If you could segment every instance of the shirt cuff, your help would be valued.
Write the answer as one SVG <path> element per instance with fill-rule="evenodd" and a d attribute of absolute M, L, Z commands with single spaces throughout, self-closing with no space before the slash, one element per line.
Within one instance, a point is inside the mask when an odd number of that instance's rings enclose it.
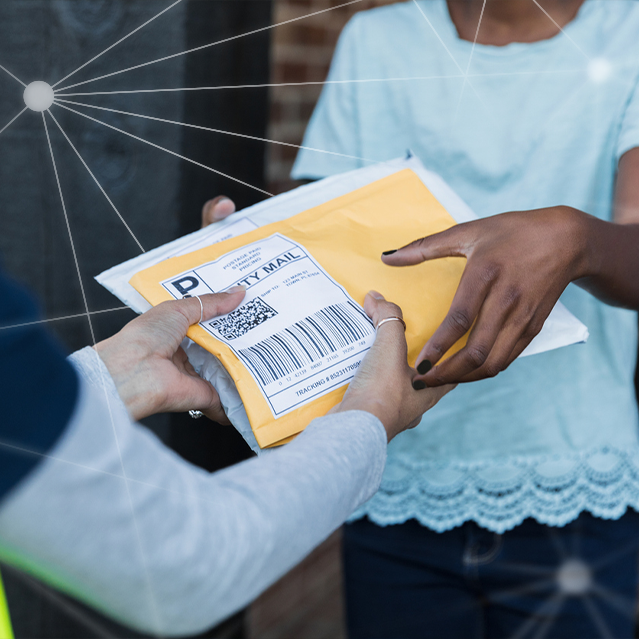
<path fill-rule="evenodd" d="M 90 386 L 96 388 L 103 389 L 110 401 L 114 401 L 123 407 L 125 411 L 127 410 L 118 392 L 114 382 L 107 368 L 93 347 L 85 347 L 69 356 L 68 361 L 73 365 L 77 372 L 85 381 Z"/>

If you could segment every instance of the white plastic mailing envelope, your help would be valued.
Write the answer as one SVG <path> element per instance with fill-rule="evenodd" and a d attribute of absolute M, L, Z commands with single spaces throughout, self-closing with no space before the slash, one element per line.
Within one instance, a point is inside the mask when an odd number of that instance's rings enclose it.
<path fill-rule="evenodd" d="M 315 416 L 323 415 L 339 401 L 374 339 L 374 329 L 361 307 L 366 292 L 373 287 L 404 308 L 410 364 L 446 314 L 465 265 L 464 258 L 446 258 L 403 269 L 387 268 L 379 258 L 381 251 L 442 230 L 475 216 L 440 179 L 427 171 L 412 157 L 325 180 L 264 202 L 224 222 L 177 241 L 99 275 L 98 280 L 137 310 L 188 294 L 214 293 L 242 283 L 249 289 L 241 306 L 228 315 L 191 327 L 187 352 L 196 370 L 217 387 L 230 419 L 254 449 L 283 444 L 302 430 Z M 587 339 L 587 329 L 561 305 L 557 306 L 524 356 Z M 464 338 L 450 352 L 463 347 Z"/>

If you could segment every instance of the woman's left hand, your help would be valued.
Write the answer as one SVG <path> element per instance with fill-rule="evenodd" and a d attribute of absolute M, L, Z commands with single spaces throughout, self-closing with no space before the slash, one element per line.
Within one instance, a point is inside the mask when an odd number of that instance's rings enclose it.
<path fill-rule="evenodd" d="M 132 321 L 112 337 L 97 344 L 95 349 L 111 374 L 119 394 L 133 418 L 137 420 L 161 412 L 179 412 L 193 409 L 202 411 L 207 417 L 219 423 L 228 423 L 217 392 L 211 384 L 198 376 L 180 345 L 190 326 L 200 321 L 201 309 L 198 299 L 190 298 L 184 300 L 164 302 Z M 223 293 L 201 295 L 204 321 L 228 313 L 236 308 L 245 297 L 245 289 L 240 286 Z"/>
<path fill-rule="evenodd" d="M 425 412 L 429 410 L 455 386 L 450 385 L 437 388 L 426 388 L 422 383 L 414 384 L 418 373 L 407 364 L 407 346 L 403 321 L 384 322 L 383 320 L 403 318 L 402 310 L 393 303 L 389 302 L 379 293 L 372 291 L 365 298 L 364 309 L 377 328 L 375 342 L 361 363 L 340 404 L 333 408 L 330 412 L 335 413 L 353 410 L 360 410 L 368 412 L 377 417 L 383 424 L 389 441 L 402 431 L 417 426 Z"/>

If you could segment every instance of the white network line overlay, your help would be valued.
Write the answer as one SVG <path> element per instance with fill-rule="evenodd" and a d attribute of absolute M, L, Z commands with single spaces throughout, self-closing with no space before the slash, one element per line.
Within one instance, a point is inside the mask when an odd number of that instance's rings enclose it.
<path fill-rule="evenodd" d="M 53 86 L 41 81 L 37 81 L 27 85 L 4 66 L 0 66 L 1 70 L 25 87 L 24 98 L 27 106 L 0 130 L 0 134 L 10 127 L 25 111 L 30 110 L 41 113 L 48 148 L 50 155 L 75 265 L 83 301 L 84 311 L 80 316 L 86 316 L 94 346 L 96 341 L 91 317 L 93 313 L 89 309 L 62 188 L 45 113 L 53 120 L 121 221 L 143 252 L 143 247 L 55 117 L 50 110 L 54 102 L 53 88 L 106 53 L 183 0 L 178 0 L 171 5 L 63 78 Z M 136 543 L 145 575 L 146 590 L 154 617 L 154 624 L 158 634 L 162 634 L 163 627 L 159 608 L 156 598 L 137 519 L 134 504 L 115 426 L 106 383 L 103 376 L 102 383 L 109 412 L 122 475 L 127 492 L 133 525 L 136 537 Z M 270 196 L 270 193 L 148 141 L 71 109 L 66 106 L 58 104 L 64 108 L 175 156 Z M 92 621 L 76 609 L 75 615 L 80 617 L 90 627 Z M 278 25 L 272 25 L 237 37 L 272 28 Z M 176 55 L 134 67 L 145 66 L 176 56 Z M 362 0 L 351 0 L 340 7 L 356 3 Z M 199 47 L 177 55 L 181 55 L 207 47 Z M 0 442 L 3 447 L 12 448 L 6 442 Z M 286 22 L 292 22 L 308 16 L 303 16 Z M 316 15 L 325 11 L 320 11 L 308 15 Z M 207 46 L 213 46 L 222 42 L 217 42 Z M 68 316 L 60 319 L 68 319 L 73 316 Z M 2 327 L 6 329 L 16 327 Z M 235 39 L 230 38 L 223 41 Z"/>
<path fill-rule="evenodd" d="M 56 125 L 131 236 L 144 253 L 143 247 L 50 109 L 54 105 L 212 172 L 269 196 L 268 192 L 76 110 L 67 105 L 99 110 L 217 133 L 336 155 L 340 153 L 251 136 L 72 101 L 67 98 L 77 96 L 193 91 L 357 83 L 434 81 L 439 79 L 458 78 L 463 80 L 458 106 L 461 102 L 466 83 L 486 108 L 469 79 L 487 74 L 471 74 L 472 59 L 486 5 L 483 1 L 470 56 L 465 70 L 460 66 L 422 9 L 418 0 L 412 0 L 419 13 L 459 70 L 459 74 L 442 76 L 339 80 L 314 82 L 150 89 L 126 91 L 67 92 L 71 89 L 274 28 L 358 3 L 363 0 L 353 0 L 184 51 L 55 89 L 61 84 L 169 11 L 184 0 L 177 0 L 52 85 L 41 82 L 26 84 L 3 65 L 0 70 L 24 87 L 27 106 L 14 116 L 0 131 L 0 135 L 29 109 L 42 113 L 42 120 L 83 300 L 84 312 L 77 314 L 2 327 L 1 330 L 86 316 L 94 345 L 95 339 L 91 317 L 96 314 L 126 309 L 121 307 L 97 311 L 89 311 L 83 282 L 47 122 L 46 113 Z M 632 618 L 635 604 L 595 583 L 594 574 L 632 549 L 619 549 L 590 566 L 579 558 L 579 540 L 577 536 L 570 552 L 564 548 L 554 530 L 548 529 L 560 559 L 557 568 L 552 570 L 531 565 L 509 566 L 510 569 L 537 579 L 518 589 L 492 594 L 495 600 L 512 598 L 525 591 L 549 590 L 548 597 L 539 608 L 515 633 L 514 637 L 532 636 L 543 638 L 549 631 L 553 621 L 568 597 L 577 595 L 603 637 L 611 637 L 610 632 L 594 600 L 595 595 L 622 614 Z M 124 481 L 129 498 L 132 520 L 137 537 L 136 542 L 145 574 L 149 598 L 155 613 L 155 622 L 160 632 L 162 626 L 136 518 L 129 482 L 144 483 L 127 477 L 111 413 L 116 446 L 120 454 L 121 474 L 112 476 Z M 586 59 L 590 60 L 586 54 L 536 0 L 531 0 Z M 34 451 L 19 449 L 23 452 L 64 462 L 60 459 Z M 94 623 L 78 609 L 74 614 L 90 626 Z M 549 73 L 580 73 L 579 68 L 572 71 L 549 71 Z M 1 441 L 0 446 L 11 449 L 16 447 Z M 375 162 L 369 159 L 345 156 L 365 162 Z M 95 628 L 97 635 L 104 636 L 104 630 Z M 103 387 L 108 401 L 106 382 L 103 378 Z M 100 469 L 86 468 L 92 472 L 103 473 Z M 168 489 L 152 486 L 163 491 Z"/>

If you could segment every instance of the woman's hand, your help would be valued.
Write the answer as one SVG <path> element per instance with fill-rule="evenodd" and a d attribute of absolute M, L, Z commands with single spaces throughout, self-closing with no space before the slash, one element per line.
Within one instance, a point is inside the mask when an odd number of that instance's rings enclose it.
<path fill-rule="evenodd" d="M 447 316 L 417 357 L 420 379 L 429 386 L 472 381 L 494 376 L 509 366 L 540 331 L 547 317 L 568 284 L 593 272 L 588 260 L 591 233 L 587 232 L 593 218 L 569 207 L 555 207 L 530 211 L 506 213 L 455 226 L 443 232 L 416 241 L 401 249 L 382 255 L 383 262 L 392 266 L 409 266 L 428 260 L 452 256 L 467 257 L 467 265 Z M 452 345 L 470 330 L 467 346 L 438 366 L 439 361 Z"/>
<path fill-rule="evenodd" d="M 219 196 L 205 203 L 202 210 L 202 219 L 201 228 L 204 228 L 214 223 L 222 220 L 234 213 L 236 209 L 234 202 L 226 196 Z"/>
<path fill-rule="evenodd" d="M 189 298 L 184 300 L 164 302 L 132 321 L 112 337 L 97 344 L 95 348 L 111 375 L 119 394 L 133 418 L 137 420 L 159 412 L 178 412 L 190 410 L 201 410 L 207 417 L 219 423 L 228 423 L 217 392 L 211 384 L 198 376 L 180 345 L 191 325 L 200 321 L 201 307 L 197 298 Z M 228 313 L 237 307 L 245 296 L 245 288 L 237 287 L 224 293 L 201 295 L 205 320 Z"/>
<path fill-rule="evenodd" d="M 379 328 L 374 345 L 363 360 L 341 403 L 331 411 L 364 410 L 378 417 L 386 429 L 389 441 L 399 433 L 418 424 L 423 414 L 432 407 L 447 393 L 455 387 L 450 385 L 437 388 L 426 388 L 419 382 L 414 386 L 418 371 L 409 367 L 407 361 L 407 348 L 403 324 L 398 321 L 389 321 Z M 392 317 L 402 317 L 402 310 L 397 306 L 387 301 L 378 293 L 372 291 L 366 296 L 364 308 L 376 327 L 382 319 Z"/>

